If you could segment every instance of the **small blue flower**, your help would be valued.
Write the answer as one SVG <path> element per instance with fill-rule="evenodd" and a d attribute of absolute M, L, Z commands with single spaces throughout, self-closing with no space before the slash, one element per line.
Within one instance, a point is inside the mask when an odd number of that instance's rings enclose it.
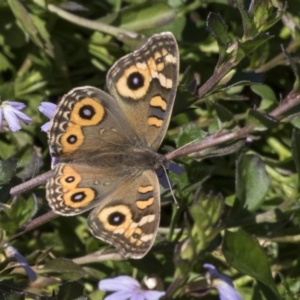
<path fill-rule="evenodd" d="M 50 121 L 46 122 L 45 124 L 41 126 L 41 130 L 45 132 L 48 132 L 50 128 L 51 122 L 51 119 L 56 111 L 57 105 L 49 102 L 41 102 L 41 104 L 38 108 L 40 112 L 50 119 Z M 57 157 L 53 156 L 53 151 L 51 147 L 49 147 L 49 152 L 51 156 L 51 163 L 52 167 L 55 165 L 59 162 L 59 159 Z"/>
<path fill-rule="evenodd" d="M 3 118 L 4 117 L 10 130 L 14 132 L 20 130 L 21 128 L 20 124 L 20 120 L 27 124 L 31 123 L 32 119 L 20 111 L 26 107 L 24 103 L 9 101 L 2 101 L 4 102 L 0 102 L 0 129 L 2 128 Z"/>
<path fill-rule="evenodd" d="M 5 252 L 8 257 L 12 257 L 18 261 L 21 267 L 23 267 L 28 276 L 31 281 L 35 281 L 37 277 L 36 273 L 35 273 L 29 265 L 25 257 L 20 254 L 14 247 L 6 245 L 5 250 Z"/>
<path fill-rule="evenodd" d="M 208 270 L 207 277 L 208 280 L 212 287 L 216 288 L 218 290 L 219 294 L 220 300 L 243 300 L 242 296 L 236 291 L 234 287 L 231 279 L 227 276 L 221 273 L 220 274 L 214 265 L 210 264 L 205 264 L 202 266 Z"/>
<path fill-rule="evenodd" d="M 57 107 L 57 105 L 49 102 L 41 102 L 41 104 L 38 109 L 43 114 L 48 118 L 51 119 L 54 114 Z M 46 123 L 41 127 L 42 131 L 47 132 L 50 128 L 51 121 L 50 123 L 50 121 Z"/>
<path fill-rule="evenodd" d="M 98 286 L 100 290 L 110 292 L 115 292 L 105 297 L 104 300 L 157 300 L 161 298 L 165 293 L 164 291 L 146 290 L 142 288 L 138 281 L 128 276 L 120 276 L 110 279 L 104 279 L 100 281 Z"/>

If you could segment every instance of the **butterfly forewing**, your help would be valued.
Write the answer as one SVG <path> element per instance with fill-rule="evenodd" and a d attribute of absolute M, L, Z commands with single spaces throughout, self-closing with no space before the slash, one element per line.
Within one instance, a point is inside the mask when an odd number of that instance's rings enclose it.
<path fill-rule="evenodd" d="M 63 97 L 58 106 L 55 114 L 48 134 L 50 147 L 53 155 L 59 158 L 59 161 L 78 159 L 87 152 L 90 153 L 93 151 L 112 152 L 116 149 L 126 149 L 131 146 L 135 145 L 137 137 L 131 128 L 126 118 L 114 99 L 106 93 L 96 88 L 88 86 L 73 89 Z"/>
<path fill-rule="evenodd" d="M 163 139 L 169 124 L 171 113 L 173 106 L 177 88 L 179 63 L 177 42 L 171 33 L 167 32 L 159 34 L 153 35 L 143 47 L 136 51 L 127 55 L 116 62 L 109 71 L 107 75 L 107 85 L 110 93 L 117 101 L 134 131 L 139 137 L 140 144 L 151 148 L 157 150 Z"/>

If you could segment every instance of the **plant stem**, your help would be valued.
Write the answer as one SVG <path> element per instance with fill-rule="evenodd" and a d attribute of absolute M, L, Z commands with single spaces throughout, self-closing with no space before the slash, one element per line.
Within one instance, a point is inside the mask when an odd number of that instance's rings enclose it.
<path fill-rule="evenodd" d="M 21 229 L 22 230 L 10 238 L 13 239 L 21 235 L 38 227 L 42 225 L 55 218 L 60 217 L 52 211 L 49 211 L 43 215 L 36 218 L 31 221 Z"/>
<path fill-rule="evenodd" d="M 102 23 L 97 21 L 93 21 L 80 17 L 79 17 L 64 10 L 52 4 L 48 4 L 48 7 L 47 5 L 49 11 L 56 14 L 60 17 L 73 23 L 83 27 L 109 34 L 118 38 L 120 35 L 124 35 L 128 36 L 132 38 L 136 38 L 139 34 L 135 32 L 116 27 Z"/>
<path fill-rule="evenodd" d="M 44 183 L 54 174 L 53 170 L 51 170 L 38 176 L 34 178 L 16 186 L 12 188 L 11 187 L 10 194 L 13 196 L 15 196 L 33 188 L 34 187 Z"/>

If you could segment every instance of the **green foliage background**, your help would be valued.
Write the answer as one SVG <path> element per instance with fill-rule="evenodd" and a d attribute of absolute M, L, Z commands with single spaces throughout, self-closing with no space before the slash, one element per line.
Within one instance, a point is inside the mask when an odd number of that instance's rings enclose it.
<path fill-rule="evenodd" d="M 0 246 L 9 243 L 25 256 L 38 275 L 37 281 L 29 282 L 22 268 L 17 268 L 14 262 L 6 257 L 3 247 L 0 258 L 0 292 L 5 299 L 75 299 L 83 296 L 92 299 L 102 299 L 104 293 L 97 290 L 98 280 L 122 275 L 129 275 L 141 281 L 146 277 L 157 277 L 158 288 L 167 291 L 166 299 L 219 299 L 214 291 L 207 293 L 209 286 L 204 277 L 203 263 L 212 263 L 223 273 L 231 277 L 237 289 L 245 299 L 298 299 L 300 292 L 300 219 L 299 200 L 300 152 L 300 103 L 298 66 L 300 50 L 300 2 L 296 0 L 285 2 L 264 0 L 244 1 L 209 1 L 191 0 L 147 1 L 95 0 L 85 1 L 1 0 L 0 5 L 0 95 L 2 100 L 20 101 L 27 104 L 26 112 L 34 121 L 17 133 L 9 132 L 5 125 L 0 134 Z M 47 218 L 50 209 L 46 203 L 44 186 L 40 185 L 17 196 L 10 197 L 9 189 L 49 170 L 50 164 L 46 134 L 39 129 L 46 120 L 36 109 L 43 100 L 57 103 L 61 96 L 74 87 L 88 85 L 104 89 L 106 72 L 117 59 L 143 44 L 147 36 L 163 31 L 172 31 L 178 41 L 180 52 L 180 83 L 170 128 L 160 151 L 186 169 L 183 175 L 170 174 L 179 208 L 174 204 L 170 191 L 162 190 L 162 220 L 156 243 L 148 255 L 140 260 L 124 260 L 108 245 L 92 237 L 86 226 L 86 214 L 74 217 Z"/>

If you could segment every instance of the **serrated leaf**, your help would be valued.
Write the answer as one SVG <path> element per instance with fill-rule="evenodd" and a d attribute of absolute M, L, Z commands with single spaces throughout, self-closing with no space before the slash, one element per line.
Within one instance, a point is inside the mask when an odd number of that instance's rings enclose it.
<path fill-rule="evenodd" d="M 236 196 L 242 207 L 250 211 L 254 211 L 260 207 L 269 188 L 270 180 L 265 168 L 265 164 L 263 162 L 258 156 L 250 155 L 244 155 L 239 158 L 237 162 L 236 173 Z"/>
<path fill-rule="evenodd" d="M 247 125 L 249 125 L 253 126 L 255 130 L 259 131 L 263 131 L 268 129 L 272 129 L 276 127 L 277 126 L 279 122 L 273 117 L 269 115 L 265 114 L 262 113 L 256 110 L 250 109 L 248 112 L 248 116 L 246 122 Z"/>
<path fill-rule="evenodd" d="M 272 277 L 271 272 L 270 265 L 268 261 L 267 257 L 265 253 L 257 241 L 252 237 L 242 230 L 241 229 L 236 232 L 225 231 L 225 233 L 222 246 L 222 250 L 227 262 L 235 268 L 241 272 L 248 275 L 253 277 L 261 282 L 269 288 L 272 292 L 274 296 L 273 300 L 274 299 L 281 299 L 278 293 L 277 288 Z"/>
<path fill-rule="evenodd" d="M 207 28 L 217 41 L 219 48 L 219 60 L 218 64 L 222 63 L 224 59 L 229 40 L 228 38 L 227 27 L 225 23 L 220 14 L 210 13 L 207 19 Z"/>

